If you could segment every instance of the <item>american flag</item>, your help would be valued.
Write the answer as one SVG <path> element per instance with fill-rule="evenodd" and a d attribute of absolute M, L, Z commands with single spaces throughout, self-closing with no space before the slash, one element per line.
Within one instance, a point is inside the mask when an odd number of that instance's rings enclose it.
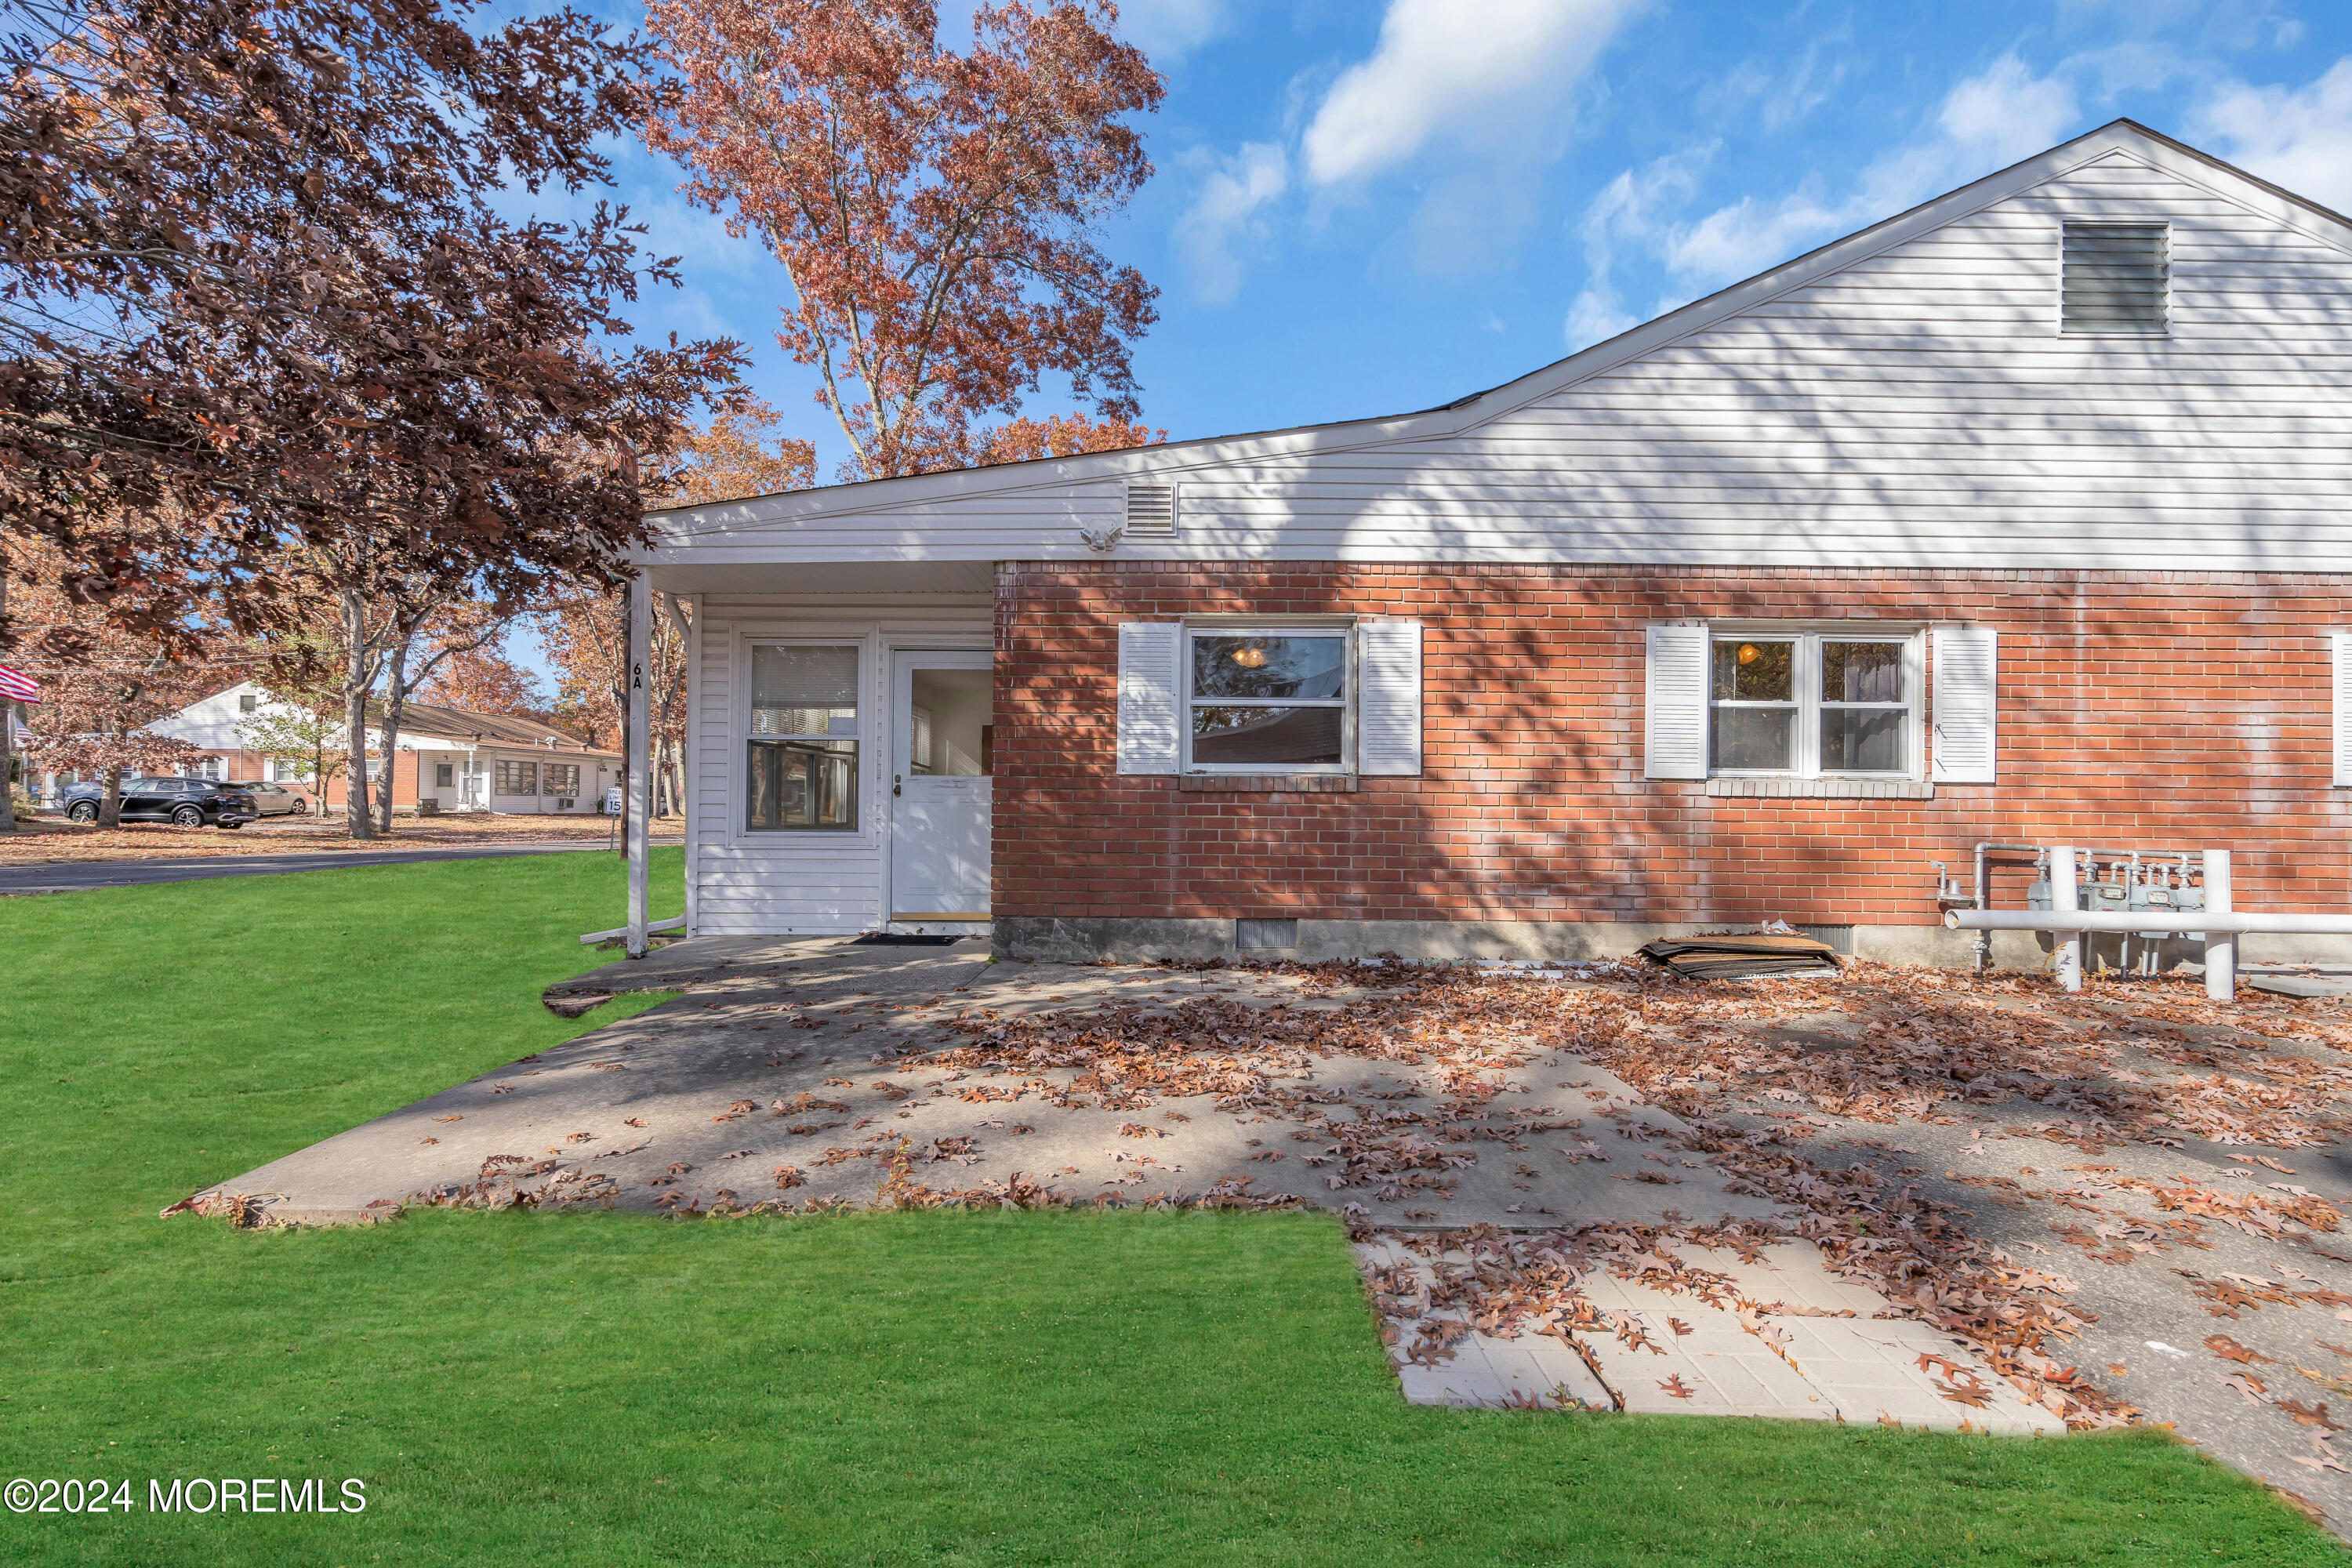
<path fill-rule="evenodd" d="M 32 679 L 8 667 L 0 666 L 0 698 L 31 703 L 38 701 L 37 686 Z"/>

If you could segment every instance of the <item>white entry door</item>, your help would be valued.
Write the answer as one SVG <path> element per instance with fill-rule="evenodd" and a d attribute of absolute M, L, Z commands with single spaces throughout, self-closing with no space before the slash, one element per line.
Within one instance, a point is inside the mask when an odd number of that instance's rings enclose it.
<path fill-rule="evenodd" d="M 898 650 L 893 654 L 893 741 L 891 761 L 891 918 L 895 923 L 950 924 L 985 922 L 990 911 L 992 737 L 992 654 L 980 650 L 958 652 Z"/>
<path fill-rule="evenodd" d="M 460 758 L 456 764 L 458 791 L 458 806 L 462 809 L 481 809 L 488 804 L 489 765 L 486 761 Z"/>

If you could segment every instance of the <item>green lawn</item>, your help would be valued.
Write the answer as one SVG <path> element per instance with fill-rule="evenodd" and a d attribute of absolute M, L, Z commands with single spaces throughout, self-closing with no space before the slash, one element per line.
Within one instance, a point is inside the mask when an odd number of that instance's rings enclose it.
<path fill-rule="evenodd" d="M 251 879 L 0 901 L 0 1058 L 10 1097 L 0 1122 L 0 1478 L 180 1477 L 363 1478 L 369 1506 L 360 1515 L 0 1516 L 0 1561 L 111 1563 L 2339 1563 L 2337 1548 L 2257 1488 L 2157 1434 L 2033 1444 L 1791 1425 L 1408 1408 L 1396 1398 L 1336 1226 L 1305 1215 L 916 1215 L 684 1223 L 604 1215 L 425 1214 L 372 1230 L 257 1235 L 154 1211 L 194 1189 L 614 1016 L 566 1025 L 536 1005 L 541 986 L 584 966 L 574 935 L 618 919 L 621 873 L 609 855 L 580 854 Z"/>

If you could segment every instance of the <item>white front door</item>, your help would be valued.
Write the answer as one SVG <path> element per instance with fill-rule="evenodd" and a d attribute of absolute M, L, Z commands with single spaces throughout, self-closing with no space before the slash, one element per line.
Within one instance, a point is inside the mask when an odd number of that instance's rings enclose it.
<path fill-rule="evenodd" d="M 456 764 L 459 796 L 458 805 L 461 809 L 478 809 L 486 805 L 488 801 L 488 763 L 485 761 L 460 758 Z"/>
<path fill-rule="evenodd" d="M 986 921 L 990 911 L 992 735 L 992 655 L 986 651 L 898 651 L 892 656 L 894 736 L 891 757 L 891 918 L 894 923 L 953 925 Z"/>

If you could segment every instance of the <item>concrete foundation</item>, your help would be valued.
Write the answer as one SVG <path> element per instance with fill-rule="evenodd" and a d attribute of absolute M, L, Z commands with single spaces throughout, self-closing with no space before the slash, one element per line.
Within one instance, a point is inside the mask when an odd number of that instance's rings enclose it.
<path fill-rule="evenodd" d="M 1754 922 L 1663 923 L 1621 921 L 1367 921 L 1298 919 L 1294 946 L 1240 949 L 1234 919 L 1192 919 L 998 917 L 992 926 L 992 952 L 1001 958 L 1066 963 L 1108 958 L 1121 962 L 1227 958 L 1310 963 L 1395 956 L 1421 960 L 1594 961 L 1623 958 L 1652 939 L 1751 928 Z M 1973 966 L 1976 933 L 1949 931 L 1939 924 L 1852 926 L 1853 955 L 1882 962 L 1950 968 Z M 2279 935 L 2242 938 L 2241 964 L 2294 965 L 2352 963 L 2352 938 Z M 1992 932 L 1994 968 L 2030 973 L 2045 970 L 2054 944 L 2049 932 Z M 2157 943 L 2159 968 L 2202 963 L 2202 942 L 2182 939 Z M 2092 970 L 2123 966 L 2123 938 L 2099 936 L 2092 941 Z M 2135 968 L 2142 945 L 2135 940 L 2131 951 Z"/>

